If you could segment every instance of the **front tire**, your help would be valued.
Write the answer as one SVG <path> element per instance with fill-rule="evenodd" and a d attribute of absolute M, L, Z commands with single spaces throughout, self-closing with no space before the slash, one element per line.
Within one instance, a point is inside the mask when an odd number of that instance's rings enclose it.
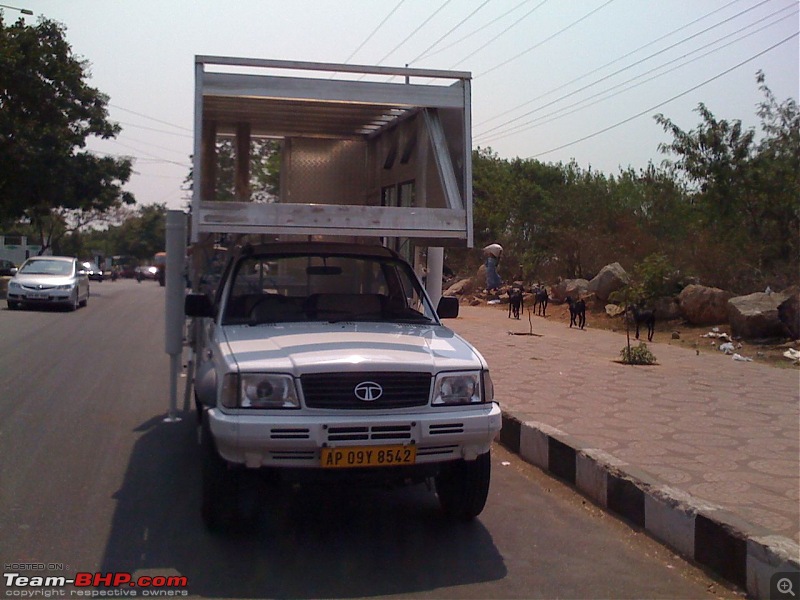
<path fill-rule="evenodd" d="M 236 470 L 230 469 L 228 464 L 219 454 L 214 443 L 207 421 L 207 417 L 204 416 L 201 428 L 202 494 L 201 514 L 204 525 L 211 533 L 221 533 L 233 526 L 238 519 L 239 481 L 240 473 Z"/>
<path fill-rule="evenodd" d="M 79 296 L 77 288 L 74 293 L 74 296 L 70 298 L 70 302 L 67 308 L 70 311 L 77 311 L 79 307 Z"/>
<path fill-rule="evenodd" d="M 460 460 L 444 466 L 435 480 L 436 490 L 443 512 L 449 517 L 462 521 L 470 521 L 481 513 L 487 500 L 491 474 L 491 459 L 490 452 L 479 455 L 475 461 Z"/>
<path fill-rule="evenodd" d="M 11 310 L 15 310 L 19 308 L 19 303 L 15 301 L 7 300 L 8 309 Z"/>

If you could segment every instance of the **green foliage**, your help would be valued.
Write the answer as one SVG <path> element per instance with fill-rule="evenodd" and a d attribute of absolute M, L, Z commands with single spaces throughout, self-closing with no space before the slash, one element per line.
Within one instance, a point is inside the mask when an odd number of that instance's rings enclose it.
<path fill-rule="evenodd" d="M 251 201 L 263 203 L 273 201 L 279 195 L 280 185 L 280 143 L 274 140 L 252 139 L 250 146 L 250 162 L 249 166 Z M 216 147 L 217 165 L 216 176 L 216 201 L 236 201 L 235 178 L 235 152 L 232 140 L 222 139 L 217 142 Z M 192 189 L 193 183 L 193 170 L 190 170 L 185 180 L 188 189 Z"/>
<path fill-rule="evenodd" d="M 72 232 L 60 239 L 55 249 L 57 253 L 86 257 L 98 254 L 106 256 L 122 255 L 133 256 L 142 261 L 150 261 L 156 253 L 164 250 L 165 238 L 166 204 L 153 204 L 139 207 L 135 210 L 127 210 L 125 214 L 119 216 L 119 223 L 100 230 Z"/>
<path fill-rule="evenodd" d="M 704 104 L 697 108 L 703 121 L 695 130 L 685 131 L 660 114 L 655 118 L 674 138 L 673 143 L 661 145 L 662 151 L 676 158 L 664 162 L 671 174 L 689 189 L 693 216 L 684 248 L 705 283 L 741 292 L 762 288 L 767 284 L 780 288 L 796 282 L 800 266 L 800 204 L 796 201 L 800 194 L 800 113 L 795 99 L 779 103 L 766 85 L 763 73 L 759 72 L 756 78 L 765 100 L 759 105 L 758 115 L 761 119 L 762 139 L 756 140 L 755 130 L 743 130 L 740 121 L 718 120 Z"/>
<path fill-rule="evenodd" d="M 625 346 L 620 352 L 623 363 L 634 365 L 652 365 L 656 363 L 656 358 L 643 342 L 641 342 L 637 347 Z"/>
<path fill-rule="evenodd" d="M 684 275 L 696 276 L 703 284 L 745 294 L 768 286 L 780 290 L 797 282 L 800 271 L 800 115 L 796 100 L 776 101 L 759 72 L 757 79 L 764 98 L 757 111 L 761 121 L 761 137 L 738 122 L 717 119 L 705 104 L 699 105 L 700 125 L 687 132 L 662 114 L 654 117 L 674 139 L 659 148 L 671 159 L 638 171 L 628 169 L 611 176 L 569 164 L 544 164 L 532 159 L 501 159 L 489 148 L 473 152 L 475 247 L 480 248 L 495 241 L 505 248 L 500 274 L 506 282 L 520 275 L 528 282 L 556 282 L 558 278 L 593 277 L 604 265 L 618 261 L 632 276 L 632 286 L 620 294 L 633 303 L 675 293 Z M 447 260 L 450 267 L 472 274 L 480 263 L 480 252 L 449 250 Z"/>
<path fill-rule="evenodd" d="M 85 150 L 87 137 L 113 138 L 120 132 L 119 125 L 109 122 L 107 110 L 108 97 L 86 84 L 89 64 L 73 56 L 62 25 L 41 17 L 36 26 L 28 26 L 21 20 L 7 26 L 0 15 L 0 159 L 0 223 L 12 223 L 21 219 L 28 223 L 39 233 L 43 247 L 49 245 L 53 212 L 101 213 L 112 207 L 135 202 L 133 197 L 121 189 L 132 173 L 130 160 L 99 157 Z"/>
<path fill-rule="evenodd" d="M 629 285 L 622 289 L 612 293 L 609 297 L 609 301 L 627 306 L 631 304 L 642 305 L 650 305 L 656 298 L 672 296 L 679 293 L 684 286 L 680 272 L 674 268 L 667 254 L 657 253 L 648 256 L 636 264 L 630 277 L 631 281 Z"/>

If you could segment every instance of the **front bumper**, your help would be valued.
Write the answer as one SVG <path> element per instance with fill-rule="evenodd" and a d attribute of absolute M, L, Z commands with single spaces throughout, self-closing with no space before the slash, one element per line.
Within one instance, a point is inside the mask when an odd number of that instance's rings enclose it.
<path fill-rule="evenodd" d="M 331 416 L 327 415 L 268 416 L 228 415 L 215 408 L 208 411 L 209 423 L 218 451 L 227 461 L 252 467 L 320 467 L 320 452 L 323 447 L 367 447 L 412 444 L 416 446 L 416 464 L 431 464 L 463 459 L 470 460 L 488 451 L 502 424 L 501 410 L 496 402 L 460 410 L 396 415 Z"/>
<path fill-rule="evenodd" d="M 13 292 L 7 292 L 7 300 L 14 302 L 30 304 L 71 304 L 74 290 L 47 290 L 39 292 L 28 292 L 23 290 L 22 292 L 17 291 Z"/>

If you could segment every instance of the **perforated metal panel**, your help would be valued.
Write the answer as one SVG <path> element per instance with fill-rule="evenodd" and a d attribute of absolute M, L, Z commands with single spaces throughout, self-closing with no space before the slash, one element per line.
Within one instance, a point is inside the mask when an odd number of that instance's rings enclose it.
<path fill-rule="evenodd" d="M 358 140 L 335 140 L 300 138 L 294 138 L 286 142 L 284 149 L 284 165 L 287 170 L 282 181 L 281 202 L 298 203 L 344 205 L 366 205 L 367 174 L 366 163 L 366 142 Z"/>

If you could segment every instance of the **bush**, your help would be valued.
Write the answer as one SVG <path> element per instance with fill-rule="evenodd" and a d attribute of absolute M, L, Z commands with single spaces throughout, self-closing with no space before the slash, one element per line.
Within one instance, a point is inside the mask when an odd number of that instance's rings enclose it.
<path fill-rule="evenodd" d="M 640 342 L 639 346 L 635 347 L 626 346 L 621 350 L 622 362 L 626 364 L 637 365 L 651 365 L 656 363 L 656 358 L 643 342 Z"/>

